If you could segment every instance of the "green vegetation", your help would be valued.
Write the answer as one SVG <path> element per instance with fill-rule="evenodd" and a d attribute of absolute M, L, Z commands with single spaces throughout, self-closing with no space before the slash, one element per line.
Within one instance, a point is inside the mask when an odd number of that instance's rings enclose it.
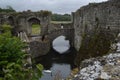
<path fill-rule="evenodd" d="M 39 24 L 33 24 L 32 27 L 32 33 L 33 35 L 38 34 L 39 34 L 41 33 L 41 29 Z"/>
<path fill-rule="evenodd" d="M 6 32 L 11 31 L 12 27 L 10 25 L 4 24 L 1 26 L 1 29 L 5 31 Z"/>
<path fill-rule="evenodd" d="M 110 29 L 109 28 L 107 29 L 99 27 L 99 18 L 97 17 L 95 18 L 96 26 L 96 27 L 90 31 L 89 32 L 85 30 L 87 30 L 87 24 L 85 24 L 85 29 L 84 33 L 85 32 L 82 36 L 83 37 L 81 45 L 75 61 L 75 62 L 78 67 L 79 70 L 80 68 L 80 64 L 82 67 L 81 63 L 83 60 L 88 58 L 102 56 L 108 53 L 109 53 L 109 52 L 111 49 L 111 44 L 114 42 L 115 36 L 114 34 L 110 34 L 112 33 Z"/>
<path fill-rule="evenodd" d="M 27 64 L 26 61 L 25 56 L 26 58 L 27 54 L 21 50 L 25 47 L 25 44 L 18 38 L 11 35 L 11 32 L 9 27 L 11 26 L 7 25 L 4 26 L 3 24 L 3 32 L 5 33 L 0 34 L 0 80 L 39 80 L 39 79 L 42 75 L 43 66 L 40 64 L 36 65 L 37 70 L 36 71 L 31 68 L 33 67 L 26 67 L 25 64 Z M 5 27 L 7 26 L 7 28 Z"/>
<path fill-rule="evenodd" d="M 45 10 L 41 10 L 40 12 L 43 17 L 53 14 L 49 11 Z"/>
<path fill-rule="evenodd" d="M 51 21 L 51 23 L 58 24 L 62 23 L 60 24 L 67 24 L 72 22 L 70 21 Z"/>
<path fill-rule="evenodd" d="M 0 8 L 0 12 L 16 12 L 11 6 L 7 6 L 7 8 L 2 9 L 4 8 Z"/>
<path fill-rule="evenodd" d="M 78 65 L 78 69 L 81 63 L 81 61 L 83 61 L 85 59 L 93 57 L 102 56 L 108 53 L 111 49 L 111 45 L 113 41 L 114 37 L 113 33 L 112 35 L 111 32 L 111 31 L 107 29 L 102 29 L 98 28 L 100 29 L 96 29 L 90 32 L 94 32 L 93 33 L 92 35 L 88 35 L 91 33 L 84 34 L 81 46 L 76 58 L 76 62 L 75 60 L 77 67 Z"/>
<path fill-rule="evenodd" d="M 63 14 L 65 15 L 59 14 L 52 14 L 52 21 L 71 21 L 71 15 L 69 14 Z"/>

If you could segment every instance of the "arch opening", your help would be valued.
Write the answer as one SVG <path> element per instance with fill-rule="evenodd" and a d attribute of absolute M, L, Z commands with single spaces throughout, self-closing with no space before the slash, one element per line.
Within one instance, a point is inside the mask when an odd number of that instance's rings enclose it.
<path fill-rule="evenodd" d="M 8 24 L 12 26 L 14 25 L 14 20 L 12 16 L 9 16 L 8 19 Z"/>
<path fill-rule="evenodd" d="M 36 18 L 31 18 L 28 20 L 31 31 L 31 35 L 40 35 L 41 33 L 41 29 L 40 20 Z"/>
<path fill-rule="evenodd" d="M 41 26 L 38 24 L 32 24 L 31 27 L 32 27 L 32 31 L 31 34 L 34 35 L 39 35 L 41 32 Z"/>
<path fill-rule="evenodd" d="M 59 36 L 53 40 L 52 45 L 53 49 L 59 53 L 62 54 L 67 52 L 70 48 L 70 41 L 65 39 L 67 38 L 66 37 L 61 35 L 62 36 Z"/>

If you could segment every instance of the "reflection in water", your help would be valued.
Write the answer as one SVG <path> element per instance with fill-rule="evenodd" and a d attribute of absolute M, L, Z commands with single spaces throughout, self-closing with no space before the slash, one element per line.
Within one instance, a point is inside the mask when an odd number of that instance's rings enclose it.
<path fill-rule="evenodd" d="M 75 68 L 74 61 L 76 54 L 76 50 L 74 48 L 70 48 L 69 41 L 64 41 L 65 37 L 64 36 L 60 36 L 56 42 L 56 39 L 53 43 L 53 48 L 51 48 L 50 52 L 46 55 L 40 57 L 36 59 L 37 64 L 38 63 L 41 63 L 44 67 L 43 74 L 42 78 L 39 80 L 55 80 L 53 79 L 57 76 L 56 75 L 64 79 L 69 76 L 70 73 L 73 68 Z M 58 54 L 61 53 L 63 54 Z"/>
<path fill-rule="evenodd" d="M 43 71 L 43 75 L 44 74 L 40 80 L 53 80 L 54 76 L 55 78 L 56 73 L 59 73 L 60 76 L 65 79 L 70 73 L 71 70 L 77 66 L 74 65 L 74 61 L 76 54 L 76 50 L 74 48 L 70 48 L 67 52 L 63 54 L 59 54 L 58 52 L 54 51 L 54 49 L 50 49 L 52 50 L 47 54 L 48 55 L 42 56 L 36 59 L 37 63 L 41 63 L 44 67 L 44 70 L 48 70 L 52 72 L 52 74 L 49 72 Z"/>
<path fill-rule="evenodd" d="M 67 51 L 68 51 L 68 50 L 70 47 L 69 40 L 65 40 L 65 37 L 64 36 L 60 36 L 54 40 L 52 45 L 54 50 L 55 50 L 61 54 Z"/>
<path fill-rule="evenodd" d="M 58 64 L 56 63 L 52 65 L 54 67 L 51 68 L 53 77 L 55 75 L 59 75 L 63 77 L 61 78 L 66 78 L 66 76 L 69 76 L 71 71 L 70 67 L 71 69 L 70 64 Z"/>

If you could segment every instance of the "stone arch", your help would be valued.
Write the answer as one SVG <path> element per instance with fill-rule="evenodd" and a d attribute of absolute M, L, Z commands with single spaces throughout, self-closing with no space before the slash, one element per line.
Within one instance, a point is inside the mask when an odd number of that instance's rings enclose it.
<path fill-rule="evenodd" d="M 58 36 L 52 41 L 51 45 L 52 49 L 60 53 L 64 53 L 70 49 L 71 45 L 70 44 L 70 40 L 68 40 L 70 39 L 66 40 L 66 36 L 62 35 L 59 36 Z"/>
<path fill-rule="evenodd" d="M 55 30 L 50 33 L 50 37 L 51 41 L 52 41 L 58 37 L 61 36 L 65 36 L 66 38 L 65 32 L 64 34 L 64 30 L 60 30 L 62 29 L 58 30 Z"/>
<path fill-rule="evenodd" d="M 30 30 L 30 34 L 33 35 L 40 35 L 41 31 L 41 26 L 40 19 L 36 17 L 31 17 L 27 20 L 29 25 Z"/>
<path fill-rule="evenodd" d="M 11 24 L 9 25 L 14 26 L 14 20 L 13 16 L 9 16 L 8 19 L 8 24 Z"/>
<path fill-rule="evenodd" d="M 30 17 L 30 19 L 29 17 L 27 21 L 33 24 L 34 23 L 40 24 L 40 19 L 36 17 Z"/>
<path fill-rule="evenodd" d="M 57 37 L 62 36 L 66 37 L 65 38 L 65 40 L 69 40 L 71 46 L 73 47 L 73 43 L 74 37 L 70 34 L 74 32 L 69 29 L 58 29 L 60 30 L 55 30 L 51 32 L 49 36 L 50 36 L 51 44 Z"/>

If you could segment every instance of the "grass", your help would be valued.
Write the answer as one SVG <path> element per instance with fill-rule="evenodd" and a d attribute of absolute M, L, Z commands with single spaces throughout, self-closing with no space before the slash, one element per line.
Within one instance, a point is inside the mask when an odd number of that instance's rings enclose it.
<path fill-rule="evenodd" d="M 64 24 L 71 23 L 71 21 L 51 21 L 51 23 L 58 24 L 63 23 Z"/>
<path fill-rule="evenodd" d="M 42 33 L 41 32 L 41 26 L 38 24 L 33 24 L 32 27 L 32 34 L 35 35 Z"/>

